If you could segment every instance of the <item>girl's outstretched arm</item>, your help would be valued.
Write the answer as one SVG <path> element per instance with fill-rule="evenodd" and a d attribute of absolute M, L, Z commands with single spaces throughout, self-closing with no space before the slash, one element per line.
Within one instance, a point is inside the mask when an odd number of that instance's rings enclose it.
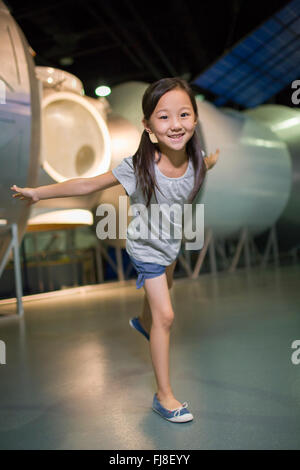
<path fill-rule="evenodd" d="M 207 170 L 210 170 L 216 163 L 218 159 L 220 151 L 221 150 L 217 149 L 215 154 L 210 154 L 209 156 L 205 157 L 204 158 L 204 162 L 206 166 Z"/>
<path fill-rule="evenodd" d="M 36 187 L 38 188 L 21 188 L 15 185 L 11 186 L 11 190 L 15 191 L 12 197 L 27 201 L 27 205 L 29 206 L 37 202 L 42 199 L 47 199 L 61 197 L 68 197 L 73 196 L 86 195 L 96 191 L 100 191 L 119 184 L 120 183 L 110 170 L 109 172 L 94 177 L 86 178 L 78 178 L 72 179 L 59 183 Z"/>

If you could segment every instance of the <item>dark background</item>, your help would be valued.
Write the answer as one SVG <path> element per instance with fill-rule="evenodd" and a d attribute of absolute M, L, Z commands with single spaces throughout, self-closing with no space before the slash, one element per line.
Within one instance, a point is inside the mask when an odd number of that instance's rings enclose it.
<path fill-rule="evenodd" d="M 94 90 L 99 85 L 113 86 L 131 80 L 152 82 L 163 77 L 180 76 L 191 82 L 202 72 L 248 34 L 290 2 L 281 0 L 227 0 L 223 1 L 203 0 L 163 0 L 159 1 L 133 0 L 54 0 L 47 3 L 29 0 L 25 2 L 14 0 L 4 1 L 24 33 L 35 54 L 35 65 L 44 65 L 59 68 L 74 74 L 83 82 L 86 95 L 95 97 Z M 291 89 L 289 85 L 268 102 L 291 106 Z M 210 94 L 205 93 L 206 99 L 214 98 Z M 194 85 L 194 91 L 204 92 Z M 66 66 L 65 59 L 73 61 Z"/>

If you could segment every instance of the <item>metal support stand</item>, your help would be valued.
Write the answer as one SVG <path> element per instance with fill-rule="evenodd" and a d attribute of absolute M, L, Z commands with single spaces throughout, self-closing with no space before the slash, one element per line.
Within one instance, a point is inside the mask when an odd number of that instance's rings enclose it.
<path fill-rule="evenodd" d="M 116 253 L 117 264 L 118 274 L 118 279 L 123 281 L 125 279 L 124 277 L 124 273 L 122 260 L 122 256 L 121 247 L 117 246 L 115 249 Z"/>
<path fill-rule="evenodd" d="M 192 276 L 192 271 L 190 266 L 189 259 L 187 261 L 184 255 L 180 254 L 179 257 L 179 261 L 185 270 L 189 278 L 193 277 Z"/>
<path fill-rule="evenodd" d="M 272 248 L 275 265 L 278 266 L 279 264 L 279 256 L 277 239 L 275 225 L 271 227 L 268 239 L 266 248 L 262 257 L 257 249 L 253 240 L 249 233 L 248 228 L 246 227 L 242 229 L 236 252 L 228 272 L 234 272 L 238 264 L 243 248 L 244 250 L 245 264 L 247 269 L 251 267 L 251 259 L 250 252 L 253 257 L 257 256 L 261 262 L 260 265 L 263 269 L 269 260 L 270 256 L 269 257 L 271 248 Z"/>
<path fill-rule="evenodd" d="M 205 231 L 204 241 L 204 245 L 198 256 L 198 258 L 191 277 L 196 279 L 199 275 L 199 273 L 203 264 L 208 248 L 209 250 L 209 256 L 211 269 L 211 273 L 215 274 L 217 271 L 216 264 L 215 249 L 215 245 L 214 241 L 213 232 L 211 228 L 207 228 Z"/>
<path fill-rule="evenodd" d="M 128 279 L 130 274 L 131 274 L 132 270 L 133 272 L 134 270 L 132 263 L 131 262 L 129 263 L 128 264 L 125 274 L 125 278 Z"/>
<path fill-rule="evenodd" d="M 106 260 L 110 265 L 117 275 L 119 281 L 123 281 L 125 279 L 122 260 L 122 256 L 121 247 L 116 246 L 115 248 L 117 265 L 112 259 L 111 259 L 103 245 L 104 244 L 98 243 L 97 246 L 99 251 L 98 254 L 98 262 L 100 259 L 100 252 Z"/>
<path fill-rule="evenodd" d="M 72 278 L 73 283 L 73 287 L 77 287 L 78 285 L 78 276 L 77 263 L 75 249 L 75 229 L 70 229 L 72 230 L 67 230 L 65 231 L 66 235 L 66 252 L 68 252 L 71 260 Z"/>
<path fill-rule="evenodd" d="M 271 248 L 272 248 L 274 261 L 276 266 L 280 265 L 279 264 L 279 257 L 278 246 L 276 230 L 275 225 L 271 227 L 271 229 L 269 235 L 265 252 L 263 255 L 263 258 L 261 263 L 261 267 L 265 267 L 267 263 L 269 260 L 269 256 Z"/>
<path fill-rule="evenodd" d="M 237 266 L 243 249 L 244 249 L 245 260 L 245 264 L 247 269 L 252 266 L 251 265 L 250 261 L 249 242 L 249 236 L 248 229 L 249 228 L 245 227 L 241 230 L 240 238 L 239 239 L 237 248 L 233 259 L 231 265 L 228 270 L 228 272 L 233 272 L 235 271 Z"/>
<path fill-rule="evenodd" d="M 33 232 L 32 237 L 35 253 L 36 262 L 38 279 L 39 290 L 40 292 L 44 292 L 45 288 L 44 285 L 43 272 L 41 264 L 42 259 L 38 247 L 38 237 L 37 233 Z"/>
<path fill-rule="evenodd" d="M 226 254 L 225 245 L 225 240 L 223 239 L 224 240 L 219 240 L 215 243 L 216 249 L 217 252 L 220 257 L 220 261 L 222 266 L 222 269 L 227 269 L 229 265 L 230 262 Z"/>
<path fill-rule="evenodd" d="M 273 258 L 276 266 L 279 266 L 279 260 L 278 245 L 275 226 L 271 226 L 269 235 L 265 251 L 263 255 L 260 254 L 247 227 L 242 227 L 237 247 L 234 247 L 233 257 L 232 262 L 226 255 L 224 241 L 215 241 L 212 229 L 208 228 L 205 230 L 204 245 L 199 253 L 193 272 L 192 270 L 189 257 L 182 255 L 179 256 L 179 260 L 186 272 L 188 277 L 193 279 L 198 277 L 204 262 L 205 257 L 208 251 L 210 266 L 210 271 L 213 275 L 217 273 L 216 250 L 221 257 L 224 268 L 229 272 L 234 272 L 237 268 L 240 258 L 244 253 L 245 266 L 247 270 L 258 260 L 261 267 L 265 267 L 270 258 L 270 251 L 273 250 Z"/>
<path fill-rule="evenodd" d="M 17 313 L 20 317 L 23 316 L 24 312 L 22 300 L 23 292 L 22 285 L 22 281 L 20 261 L 18 241 L 18 232 L 17 223 L 12 224 L 3 226 L 0 226 L 0 232 L 10 230 L 11 232 L 11 239 L 8 247 L 4 255 L 0 264 L 0 279 L 1 277 L 7 262 L 11 249 L 13 250 L 14 266 L 15 283 L 17 304 Z"/>
<path fill-rule="evenodd" d="M 215 244 L 212 229 L 208 227 L 205 231 L 204 241 L 204 245 L 199 254 L 193 271 L 191 267 L 190 257 L 190 253 L 188 251 L 188 256 L 185 252 L 185 256 L 181 254 L 179 257 L 179 261 L 185 270 L 188 277 L 194 279 L 198 277 L 206 255 L 208 249 L 209 251 L 209 256 L 211 271 L 214 275 L 217 271 L 215 249 L 216 251 Z"/>
<path fill-rule="evenodd" d="M 98 283 L 102 283 L 104 282 L 104 278 L 103 265 L 101 253 L 100 245 L 98 242 L 96 245 L 96 261 L 97 277 L 97 281 Z"/>

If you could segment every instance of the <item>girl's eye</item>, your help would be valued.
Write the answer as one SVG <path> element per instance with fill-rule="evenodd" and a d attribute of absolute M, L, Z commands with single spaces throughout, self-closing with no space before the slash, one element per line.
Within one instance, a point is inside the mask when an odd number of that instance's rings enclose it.
<path fill-rule="evenodd" d="M 165 115 L 162 116 L 160 116 L 159 119 L 163 119 L 169 117 Z M 186 115 L 187 115 L 188 117 L 189 113 L 185 112 L 181 114 L 181 116 L 185 114 Z"/>

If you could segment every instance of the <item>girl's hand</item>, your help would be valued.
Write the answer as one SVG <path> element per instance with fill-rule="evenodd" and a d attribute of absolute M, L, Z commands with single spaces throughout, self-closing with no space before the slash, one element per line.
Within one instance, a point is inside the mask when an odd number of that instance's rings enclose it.
<path fill-rule="evenodd" d="M 210 154 L 209 156 L 205 157 L 204 158 L 204 162 L 206 166 L 207 170 L 210 170 L 216 163 L 219 157 L 219 153 L 220 151 L 221 150 L 217 149 L 215 154 Z"/>
<path fill-rule="evenodd" d="M 14 198 L 16 198 L 27 201 L 27 206 L 29 206 L 39 201 L 39 199 L 36 190 L 33 188 L 21 188 L 15 185 L 13 185 L 10 189 L 14 191 L 16 191 L 17 192 L 11 196 Z"/>

